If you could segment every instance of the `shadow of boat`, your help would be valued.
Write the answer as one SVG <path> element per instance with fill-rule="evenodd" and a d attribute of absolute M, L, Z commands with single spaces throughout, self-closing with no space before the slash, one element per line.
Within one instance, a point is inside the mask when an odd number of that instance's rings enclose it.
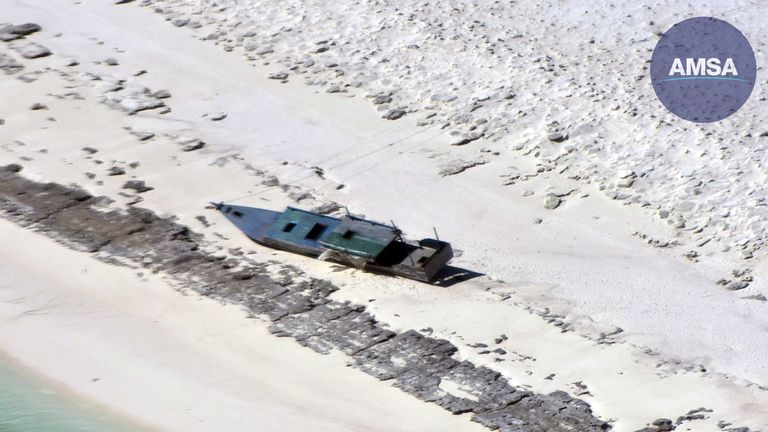
<path fill-rule="evenodd" d="M 453 266 L 446 266 L 439 272 L 438 272 L 433 281 L 428 283 L 431 285 L 443 287 L 447 287 L 485 275 L 484 273 L 477 272 L 470 270 Z"/>

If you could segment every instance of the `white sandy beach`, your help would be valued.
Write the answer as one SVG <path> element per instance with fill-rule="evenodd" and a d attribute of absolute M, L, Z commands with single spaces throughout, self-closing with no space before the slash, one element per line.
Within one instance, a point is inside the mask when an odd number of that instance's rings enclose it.
<path fill-rule="evenodd" d="M 721 252 L 721 245 L 742 241 L 723 228 L 715 242 L 696 248 L 701 239 L 658 218 L 658 209 L 611 199 L 597 182 L 583 182 L 557 170 L 546 170 L 525 181 L 504 185 L 511 171 L 537 172 L 542 162 L 512 148 L 540 141 L 534 124 L 525 123 L 503 140 L 482 139 L 463 146 L 450 146 L 454 138 L 439 123 L 418 127 L 416 115 L 386 121 L 366 99 L 364 90 L 332 95 L 292 78 L 284 84 L 266 77 L 285 66 L 244 61 L 240 46 L 227 53 L 191 28 L 177 28 L 147 8 L 103 2 L 66 2 L 54 7 L 42 0 L 1 1 L 6 21 L 40 23 L 44 30 L 30 38 L 52 49 L 52 57 L 21 61 L 27 68 L 18 75 L 0 75 L 0 164 L 20 163 L 30 179 L 75 184 L 117 200 L 117 207 L 137 199 L 121 186 L 135 176 L 154 188 L 137 204 L 187 224 L 221 250 L 240 247 L 259 259 L 278 259 L 342 287 L 333 297 L 366 305 L 380 320 L 399 330 L 424 329 L 459 346 L 461 357 L 503 373 L 513 383 L 537 392 L 566 391 L 590 403 L 595 413 L 620 431 L 640 429 L 655 418 L 674 418 L 701 407 L 713 410 L 704 419 L 683 423 L 680 430 L 719 431 L 718 421 L 759 430 L 768 428 L 768 347 L 765 343 L 768 303 L 757 298 L 765 292 L 763 250 L 745 262 L 738 251 Z M 109 265 L 1 220 L 0 349 L 31 369 L 118 414 L 161 430 L 243 430 L 243 425 L 262 424 L 266 430 L 483 430 L 479 425 L 422 402 L 345 365 L 344 355 L 323 356 L 267 333 L 265 324 L 234 307 L 178 293 L 163 278 Z M 235 198 L 242 204 L 282 210 L 287 204 L 310 208 L 332 200 L 376 220 L 394 220 L 412 237 L 431 235 L 433 226 L 461 252 L 451 263 L 483 276 L 445 288 L 347 270 L 255 245 L 216 213 L 203 208 L 208 202 Z M 170 91 L 169 112 L 143 111 L 131 116 L 98 101 L 143 88 Z M 638 194 L 654 203 L 676 200 L 683 189 L 644 186 L 659 170 L 640 181 Z M 730 292 L 715 282 L 741 268 L 750 268 L 755 281 L 746 289 Z M 747 212 L 737 225 L 750 223 L 750 238 L 758 238 L 762 216 Z M 561 195 L 563 203 L 554 210 L 543 208 L 546 194 Z M 181 148 L 196 137 L 207 144 L 200 150 L 184 153 Z M 641 237 L 682 244 L 655 249 Z M 483 354 L 477 343 L 503 349 L 504 354 Z M 263 186 L 273 176 L 288 188 Z M 142 142 L 130 131 L 156 134 Z M 111 167 L 124 168 L 125 175 L 107 176 Z M 532 86 L 515 89 L 521 97 L 536 89 Z M 44 103 L 48 109 L 29 110 L 34 103 Z M 684 256 L 689 250 L 700 250 L 693 260 Z M 744 205 L 737 193 L 729 205 Z M 212 224 L 209 228 L 195 217 L 202 215 Z M 634 139 L 654 140 L 650 132 Z M 466 171 L 442 175 L 458 166 Z M 16 79 L 26 72 L 33 82 Z"/>

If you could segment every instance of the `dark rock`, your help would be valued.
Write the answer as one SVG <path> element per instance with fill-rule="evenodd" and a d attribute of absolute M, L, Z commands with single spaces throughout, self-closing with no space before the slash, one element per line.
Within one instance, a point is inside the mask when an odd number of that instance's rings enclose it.
<path fill-rule="evenodd" d="M 164 90 L 159 90 L 153 93 L 152 94 L 153 97 L 157 99 L 167 99 L 172 97 L 171 93 L 167 90 L 163 89 Z"/>
<path fill-rule="evenodd" d="M 11 56 L 0 52 L 0 68 L 5 74 L 9 75 L 17 73 L 23 70 L 24 66 Z"/>
<path fill-rule="evenodd" d="M 458 136 L 450 145 L 456 146 L 460 146 L 468 144 L 483 137 L 485 133 L 481 132 L 475 131 Z"/>
<path fill-rule="evenodd" d="M 150 139 L 155 137 L 155 133 L 151 132 L 141 131 L 133 131 L 130 133 L 139 139 L 139 141 L 146 141 Z"/>
<path fill-rule="evenodd" d="M 129 180 L 123 185 L 123 189 L 129 189 L 134 190 L 138 193 L 142 193 L 150 191 L 155 189 L 146 185 L 144 181 L 140 180 Z"/>
<path fill-rule="evenodd" d="M 268 74 L 268 79 L 280 80 L 287 80 L 288 76 L 289 76 L 288 73 L 284 72 L 277 72 Z"/>
<path fill-rule="evenodd" d="M 0 33 L 0 41 L 6 42 L 10 42 L 18 39 L 22 39 L 24 37 L 17 35 L 16 35 L 9 33 Z"/>
<path fill-rule="evenodd" d="M 672 420 L 664 418 L 660 418 L 652 421 L 652 426 L 656 428 L 657 431 L 662 432 L 671 431 L 675 429 L 675 427 Z"/>
<path fill-rule="evenodd" d="M 201 215 L 199 215 L 195 218 L 199 221 L 206 227 L 210 227 L 211 225 L 210 223 L 205 216 Z"/>
<path fill-rule="evenodd" d="M 392 98 L 391 95 L 387 94 L 380 94 L 375 97 L 372 101 L 372 103 L 378 105 L 392 102 Z"/>
<path fill-rule="evenodd" d="M 383 115 L 383 118 L 390 120 L 395 120 L 403 117 L 406 113 L 407 112 L 401 109 L 392 109 L 388 111 Z"/>
<path fill-rule="evenodd" d="M 556 143 L 560 143 L 566 141 L 568 138 L 568 134 L 563 132 L 558 131 L 554 132 L 553 132 L 548 135 L 548 140 L 549 140 Z"/>
<path fill-rule="evenodd" d="M 182 151 L 187 152 L 195 151 L 203 148 L 207 144 L 203 141 L 198 139 L 195 139 L 183 146 Z"/>
<path fill-rule="evenodd" d="M 26 36 L 40 31 L 43 29 L 40 25 L 33 23 L 24 23 L 26 24 L 15 25 L 9 28 L 4 29 L 3 33 L 8 33 L 20 36 Z"/>
<path fill-rule="evenodd" d="M 108 175 L 111 176 L 115 176 L 124 175 L 126 172 L 124 168 L 122 167 L 116 166 L 112 166 L 108 171 Z"/>
<path fill-rule="evenodd" d="M 46 47 L 36 43 L 32 42 L 27 42 L 25 43 L 15 43 L 10 47 L 18 52 L 21 56 L 27 59 L 34 59 L 44 57 L 51 55 L 51 51 Z"/>
<path fill-rule="evenodd" d="M 726 285 L 726 289 L 733 291 L 736 291 L 741 290 L 747 288 L 750 284 L 749 282 L 741 280 L 742 281 L 733 281 L 729 283 Z"/>

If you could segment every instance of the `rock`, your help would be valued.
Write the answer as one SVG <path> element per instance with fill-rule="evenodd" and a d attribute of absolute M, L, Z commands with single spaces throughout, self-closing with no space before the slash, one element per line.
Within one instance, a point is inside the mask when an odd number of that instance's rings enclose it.
<path fill-rule="evenodd" d="M 155 189 L 146 185 L 144 181 L 140 180 L 129 180 L 123 185 L 123 189 L 128 189 L 136 191 L 138 193 L 142 193 L 150 191 Z"/>
<path fill-rule="evenodd" d="M 33 23 L 26 23 L 24 24 L 16 25 L 9 28 L 3 29 L 3 33 L 7 33 L 19 36 L 26 36 L 37 32 L 42 30 L 42 27 L 40 25 Z"/>
<path fill-rule="evenodd" d="M 565 141 L 569 138 L 567 133 L 561 132 L 562 131 L 558 131 L 548 134 L 548 140 L 556 143 L 560 143 Z"/>
<path fill-rule="evenodd" d="M 183 27 L 189 24 L 190 20 L 186 18 L 177 18 L 172 21 L 172 24 L 177 27 Z"/>
<path fill-rule="evenodd" d="M 120 100 L 117 105 L 122 109 L 126 111 L 130 114 L 135 114 L 142 111 L 164 107 L 165 106 L 164 102 L 138 92 Z"/>
<path fill-rule="evenodd" d="M 339 204 L 335 202 L 327 202 L 314 207 L 311 211 L 321 214 L 326 215 L 337 212 L 344 208 L 344 207 Z"/>
<path fill-rule="evenodd" d="M 207 144 L 203 141 L 195 138 L 188 141 L 184 143 L 184 146 L 182 147 L 182 151 L 187 152 L 195 151 L 203 148 Z"/>
<path fill-rule="evenodd" d="M 83 147 L 82 150 L 90 154 L 94 154 L 98 152 L 99 151 L 95 148 L 91 147 Z"/>
<path fill-rule="evenodd" d="M 555 209 L 560 206 L 561 202 L 562 204 L 562 199 L 556 195 L 552 193 L 548 193 L 545 197 L 544 204 L 544 208 L 547 209 L 551 210 Z"/>
<path fill-rule="evenodd" d="M 199 215 L 195 217 L 202 225 L 206 227 L 206 228 L 211 226 L 210 222 L 208 221 L 206 217 L 202 215 Z"/>
<path fill-rule="evenodd" d="M 326 90 L 327 93 L 339 93 L 341 92 L 341 88 L 337 85 L 335 85 L 328 87 Z"/>
<path fill-rule="evenodd" d="M 51 55 L 51 51 L 46 47 L 33 42 L 27 42 L 25 43 L 15 43 L 11 45 L 11 48 L 18 52 L 22 57 L 29 59 L 34 59 L 44 57 Z"/>
<path fill-rule="evenodd" d="M 11 164 L 4 166 L 0 166 L 0 172 L 4 172 L 3 171 L 11 173 L 17 173 L 21 172 L 23 168 L 21 165 L 17 164 Z"/>
<path fill-rule="evenodd" d="M 479 139 L 484 136 L 484 132 L 473 131 L 469 133 L 461 135 L 450 144 L 456 146 L 462 146 Z"/>
<path fill-rule="evenodd" d="M 616 184 L 617 187 L 622 188 L 631 188 L 635 181 L 635 178 L 630 177 L 628 178 L 623 178 L 619 180 Z"/>
<path fill-rule="evenodd" d="M 264 55 L 269 54 L 274 52 L 272 46 L 263 46 L 263 47 L 252 49 L 253 53 L 257 55 Z"/>
<path fill-rule="evenodd" d="M 34 103 L 30 108 L 30 110 L 36 111 L 37 110 L 46 110 L 48 109 L 47 105 L 37 102 L 38 103 Z"/>
<path fill-rule="evenodd" d="M 17 77 L 20 81 L 27 83 L 30 83 L 35 81 L 39 78 L 41 74 L 40 71 L 37 71 L 33 72 L 25 73 Z"/>
<path fill-rule="evenodd" d="M 116 166 L 112 166 L 108 171 L 108 175 L 111 176 L 115 176 L 124 175 L 126 172 L 124 168 L 122 167 Z"/>
<path fill-rule="evenodd" d="M 131 131 L 131 134 L 138 138 L 139 141 L 146 141 L 154 137 L 155 137 L 155 133 L 151 132 L 143 131 Z"/>
<path fill-rule="evenodd" d="M 217 113 L 210 116 L 210 118 L 211 121 L 220 121 L 226 118 L 227 118 L 228 115 L 225 113 Z"/>
<path fill-rule="evenodd" d="M 13 34 L 11 33 L 6 33 L 0 32 L 0 41 L 7 42 L 8 42 L 23 38 L 22 36 Z"/>
<path fill-rule="evenodd" d="M 119 65 L 118 61 L 115 59 L 110 57 L 104 60 L 104 64 L 105 64 L 109 66 L 115 66 Z"/>
<path fill-rule="evenodd" d="M 652 425 L 656 428 L 657 431 L 662 432 L 671 431 L 675 429 L 675 427 L 672 420 L 664 418 L 660 418 L 653 421 Z"/>
<path fill-rule="evenodd" d="M 23 70 L 24 66 L 11 56 L 0 52 L 0 68 L 5 74 L 9 75 L 17 73 Z"/>
<path fill-rule="evenodd" d="M 115 0 L 114 4 L 117 5 L 130 3 L 136 0 Z"/>
<path fill-rule="evenodd" d="M 392 102 L 392 98 L 391 95 L 387 94 L 380 94 L 375 97 L 372 101 L 372 103 L 378 105 Z"/>
<path fill-rule="evenodd" d="M 152 92 L 152 97 L 156 98 L 157 99 L 167 99 L 172 97 L 171 93 L 167 90 L 163 89 L 164 90 L 159 90 L 153 93 Z"/>
<path fill-rule="evenodd" d="M 271 73 L 266 76 L 270 79 L 279 80 L 287 80 L 287 79 L 289 75 L 287 72 L 273 72 L 275 73 Z"/>
<path fill-rule="evenodd" d="M 456 160 L 449 162 L 441 167 L 439 173 L 440 176 L 445 177 L 454 175 L 459 174 L 469 169 L 477 166 L 482 165 L 487 163 L 487 161 L 483 159 L 479 159 L 470 161 L 462 160 Z"/>
<path fill-rule="evenodd" d="M 736 291 L 741 290 L 747 288 L 750 284 L 749 282 L 741 280 L 742 281 L 732 281 L 730 282 L 725 286 L 727 290 Z"/>
<path fill-rule="evenodd" d="M 388 111 L 382 116 L 385 119 L 391 120 L 395 120 L 400 118 L 404 116 L 407 112 L 402 109 L 392 109 Z"/>

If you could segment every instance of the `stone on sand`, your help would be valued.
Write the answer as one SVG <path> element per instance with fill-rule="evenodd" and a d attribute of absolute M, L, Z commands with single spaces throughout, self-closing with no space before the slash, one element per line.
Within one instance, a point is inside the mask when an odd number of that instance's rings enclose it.
<path fill-rule="evenodd" d="M 562 199 L 555 194 L 554 193 L 550 193 L 545 196 L 544 204 L 544 208 L 551 210 L 555 209 L 560 206 L 561 202 L 562 204 Z"/>
<path fill-rule="evenodd" d="M 383 115 L 383 118 L 390 120 L 396 120 L 402 117 L 406 114 L 406 111 L 402 109 L 392 109 L 388 111 Z"/>
<path fill-rule="evenodd" d="M 142 193 L 150 191 L 154 189 L 153 187 L 147 186 L 145 182 L 141 180 L 129 180 L 123 185 L 123 189 L 128 189 L 136 191 L 138 193 Z"/>
<path fill-rule="evenodd" d="M 9 75 L 17 73 L 23 70 L 24 66 L 11 56 L 0 51 L 0 68 L 5 74 Z"/>
<path fill-rule="evenodd" d="M 44 57 L 51 55 L 51 51 L 46 47 L 42 45 L 38 44 L 34 42 L 18 42 L 11 45 L 11 48 L 18 52 L 22 57 L 29 59 L 34 59 Z"/>

